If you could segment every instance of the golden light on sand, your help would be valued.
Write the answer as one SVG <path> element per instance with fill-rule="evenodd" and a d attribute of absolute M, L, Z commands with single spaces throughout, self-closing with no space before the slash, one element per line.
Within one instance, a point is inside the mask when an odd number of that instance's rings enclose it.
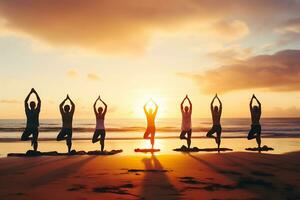
<path fill-rule="evenodd" d="M 148 140 L 144 139 L 146 140 L 141 140 L 140 145 L 139 143 L 139 148 L 151 149 L 152 147 L 150 143 L 150 140 Z M 155 139 L 155 141 L 154 148 L 157 149 L 164 149 L 163 141 L 159 139 Z"/>

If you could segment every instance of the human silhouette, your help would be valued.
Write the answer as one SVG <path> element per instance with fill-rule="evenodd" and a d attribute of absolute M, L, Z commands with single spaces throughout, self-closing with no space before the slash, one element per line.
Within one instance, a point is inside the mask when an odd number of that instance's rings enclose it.
<path fill-rule="evenodd" d="M 72 127 L 73 117 L 75 109 L 75 105 L 73 101 L 70 98 L 68 94 L 67 96 L 64 100 L 60 105 L 59 107 L 62 118 L 62 124 L 63 122 L 62 128 L 57 137 L 57 141 L 66 140 L 66 143 L 68 147 L 68 153 L 72 152 L 71 151 L 72 143 Z M 71 108 L 69 105 L 65 105 L 65 104 L 67 100 L 69 100 L 71 105 Z"/>
<path fill-rule="evenodd" d="M 152 100 L 154 99 L 150 99 L 144 106 L 144 111 L 146 115 L 147 121 L 147 128 L 144 135 L 144 139 L 150 139 L 151 144 L 153 150 L 154 144 L 154 140 L 156 128 L 155 127 L 155 119 L 158 109 L 158 105 Z M 151 101 L 155 105 L 155 109 L 153 113 L 152 107 L 147 110 L 147 104 Z"/>
<path fill-rule="evenodd" d="M 182 115 L 182 121 L 181 130 L 180 139 L 185 139 L 187 140 L 187 144 L 188 148 L 190 148 L 191 142 L 191 136 L 192 132 L 191 125 L 192 105 L 192 104 L 187 94 L 186 96 L 181 103 L 180 107 Z M 189 108 L 188 106 L 182 107 L 186 99 L 189 103 Z"/>
<path fill-rule="evenodd" d="M 33 87 L 30 92 L 26 98 L 24 102 L 25 107 L 25 111 L 27 119 L 27 122 L 26 127 L 21 137 L 21 140 L 24 141 L 31 140 L 31 146 L 33 146 L 34 151 L 37 151 L 38 145 L 38 139 L 39 129 L 38 131 L 39 123 L 39 116 L 41 108 L 41 100 L 38 94 Z M 37 104 L 33 101 L 30 102 L 28 106 L 28 103 L 29 99 L 32 94 L 35 94 L 38 102 Z M 32 134 L 32 137 L 29 136 Z"/>
<path fill-rule="evenodd" d="M 92 140 L 93 143 L 100 141 L 101 149 L 102 153 L 104 149 L 104 142 L 106 134 L 105 129 L 104 123 L 105 117 L 107 110 L 107 105 L 99 96 L 96 100 L 93 107 L 94 108 L 94 112 L 96 117 L 96 127 Z M 104 111 L 102 107 L 99 107 L 97 110 L 96 105 L 98 100 L 104 104 Z"/>
<path fill-rule="evenodd" d="M 261 147 L 261 127 L 260 123 L 261 113 L 261 104 L 254 94 L 253 95 L 250 102 L 249 107 L 250 105 L 251 121 L 252 119 L 251 129 L 249 132 L 247 139 L 250 140 L 256 138 L 256 139 L 258 146 L 259 150 Z M 253 101 L 254 99 L 257 101 L 258 105 L 259 106 L 255 105 L 253 107 Z"/>
<path fill-rule="evenodd" d="M 221 135 L 222 129 L 220 121 L 221 116 L 222 112 L 222 103 L 217 95 L 218 94 L 216 94 L 211 103 L 211 110 L 213 122 L 213 126 L 212 126 L 211 130 L 209 130 L 206 136 L 212 138 L 214 138 L 218 146 L 218 150 L 219 150 L 221 141 Z M 219 103 L 219 107 L 213 105 L 215 100 L 216 99 L 217 99 Z M 216 136 L 212 135 L 215 133 L 216 133 Z"/>

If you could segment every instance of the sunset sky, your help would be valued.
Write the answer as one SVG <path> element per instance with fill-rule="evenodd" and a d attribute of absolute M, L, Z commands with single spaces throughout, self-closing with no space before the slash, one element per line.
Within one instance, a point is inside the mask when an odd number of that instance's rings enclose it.
<path fill-rule="evenodd" d="M 214 0 L 61 0 L 26 1 L 20 0 L 7 0 L 0 3 L 0 119 L 25 118 L 23 100 L 33 86 L 42 98 L 41 118 L 60 118 L 58 106 L 68 93 L 77 105 L 75 118 L 94 118 L 92 106 L 99 93 L 108 105 L 108 118 L 140 118 L 144 116 L 142 107 L 145 101 L 151 97 L 159 103 L 159 117 L 180 117 L 179 104 L 187 93 L 190 97 L 194 106 L 193 117 L 210 117 L 209 104 L 216 92 L 223 102 L 223 117 L 249 117 L 249 100 L 254 92 L 261 101 L 264 117 L 300 117 L 300 1 L 284 0 L 230 0 L 226 1 Z"/>

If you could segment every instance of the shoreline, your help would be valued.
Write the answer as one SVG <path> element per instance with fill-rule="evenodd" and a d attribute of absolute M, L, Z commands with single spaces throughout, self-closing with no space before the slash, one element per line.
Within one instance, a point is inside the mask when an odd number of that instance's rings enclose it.
<path fill-rule="evenodd" d="M 112 138 L 108 137 L 104 139 L 109 141 L 114 140 L 143 140 L 143 139 L 142 135 L 141 137 L 116 137 Z M 265 136 L 261 137 L 262 139 L 266 138 L 267 139 L 298 139 L 300 138 L 300 134 L 299 136 L 293 136 L 295 137 L 287 136 L 277 136 L 279 137 Z M 21 142 L 21 139 L 20 141 L 20 138 L 0 138 L 0 142 Z M 222 139 L 243 139 L 247 140 L 247 137 L 237 136 L 224 136 L 226 137 L 222 137 Z M 157 139 L 178 139 L 179 141 L 179 135 L 178 137 L 174 136 L 158 136 L 154 138 Z M 92 138 L 90 137 L 75 137 L 71 139 L 75 141 L 77 140 L 88 141 L 92 140 Z M 37 140 L 39 141 L 56 141 L 56 138 L 50 138 L 42 137 Z M 204 139 L 211 140 L 211 138 L 207 138 L 206 136 L 197 136 L 193 137 L 192 135 L 192 139 Z M 22 141 L 22 142 L 27 142 L 26 141 Z"/>
<path fill-rule="evenodd" d="M 115 149 L 122 149 L 123 151 L 121 155 L 137 155 L 133 150 L 138 148 L 143 149 L 151 148 L 150 141 L 141 138 L 133 140 L 131 139 L 111 140 L 105 140 L 105 150 L 109 151 Z M 265 145 L 274 149 L 273 151 L 268 151 L 268 154 L 282 154 L 299 150 L 300 148 L 300 138 L 262 138 L 262 146 Z M 248 140 L 244 138 L 223 138 L 221 142 L 221 148 L 226 148 L 233 149 L 234 152 L 248 152 L 244 149 L 249 148 L 257 147 L 256 140 Z M 156 139 L 155 142 L 154 148 L 160 149 L 159 155 L 170 154 L 182 154 L 172 150 L 179 148 L 183 145 L 186 145 L 186 141 L 175 138 L 168 139 Z M 28 150 L 32 149 L 30 141 L 18 141 L 4 142 L 0 142 L 0 157 L 6 156 L 9 153 L 24 153 Z M 44 141 L 40 140 L 39 143 L 38 150 L 42 152 L 47 152 L 56 151 L 60 153 L 63 153 L 67 151 L 66 141 L 58 141 L 52 140 Z M 101 149 L 99 143 L 92 144 L 91 139 L 86 140 L 78 139 L 74 139 L 73 142 L 72 149 L 79 151 L 92 151 Z M 208 138 L 193 138 L 191 148 L 196 147 L 200 149 L 211 148 L 216 148 L 215 140 Z M 199 152 L 196 154 L 204 154 L 207 152 Z"/>

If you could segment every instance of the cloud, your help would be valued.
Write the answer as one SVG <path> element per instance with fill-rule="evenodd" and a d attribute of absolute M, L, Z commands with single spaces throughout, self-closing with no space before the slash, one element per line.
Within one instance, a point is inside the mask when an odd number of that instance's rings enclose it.
<path fill-rule="evenodd" d="M 271 116 L 275 117 L 273 116 L 282 117 L 299 117 L 300 115 L 300 108 L 295 106 L 291 106 L 293 107 L 283 108 L 279 107 L 275 107 L 272 109 L 266 110 L 264 114 L 266 116 Z"/>
<path fill-rule="evenodd" d="M 0 99 L 0 103 L 3 104 L 17 104 L 21 102 L 13 99 L 2 99 L 1 101 Z"/>
<path fill-rule="evenodd" d="M 239 60 L 245 59 L 251 56 L 252 52 L 252 49 L 250 48 L 242 48 L 238 46 L 233 46 L 225 48 L 224 48 L 216 50 L 217 51 L 210 52 L 206 55 L 208 56 L 219 62 L 226 63 L 235 62 Z"/>
<path fill-rule="evenodd" d="M 249 34 L 249 30 L 247 25 L 245 22 L 238 20 L 237 20 L 230 21 L 219 21 L 212 26 L 213 30 L 214 31 L 215 31 L 222 34 L 222 36 L 230 40 L 233 40 L 242 38 Z"/>
<path fill-rule="evenodd" d="M 87 76 L 88 79 L 91 80 L 96 81 L 100 80 L 100 78 L 97 74 L 93 73 L 88 73 Z"/>
<path fill-rule="evenodd" d="M 72 78 L 77 77 L 78 73 L 75 69 L 69 69 L 67 72 L 67 76 Z"/>
<path fill-rule="evenodd" d="M 293 18 L 295 19 L 291 19 L 285 22 L 278 26 L 275 30 L 280 33 L 284 34 L 289 33 L 300 33 L 300 18 Z"/>
<path fill-rule="evenodd" d="M 248 59 L 239 61 L 235 63 L 221 66 L 219 68 L 207 71 L 201 74 L 196 75 L 192 74 L 183 74 L 186 76 L 190 77 L 196 81 L 204 92 L 208 93 L 223 92 L 228 92 L 236 90 L 255 89 L 260 89 L 277 92 L 282 91 L 300 91 L 300 50 L 284 50 L 271 55 L 261 55 L 252 57 Z"/>
<path fill-rule="evenodd" d="M 279 38 L 275 43 L 273 46 L 280 47 L 293 43 L 294 44 L 298 42 L 299 44 L 300 42 L 300 18 L 295 18 L 288 20 L 281 24 L 275 28 L 275 32 L 279 34 Z"/>
<path fill-rule="evenodd" d="M 264 1 L 258 0 L 230 0 L 226 1 L 212 0 L 104 0 L 100 1 L 96 0 L 47 0 L 39 1 L 29 0 L 25 1 L 21 0 L 11 0 L 7 1 L 0 1 L 0 18 L 5 22 L 4 29 L 23 34 L 55 46 L 66 47 L 64 46 L 78 47 L 99 52 L 110 53 L 132 53 L 141 52 L 145 50 L 153 35 L 158 31 L 162 31 L 170 33 L 182 30 L 187 26 L 194 27 L 193 32 L 199 33 L 209 31 L 233 39 L 242 37 L 248 34 L 248 30 L 247 21 L 261 24 L 270 19 L 275 20 L 287 15 L 295 15 L 300 11 L 299 3 L 295 1 L 269 0 Z M 196 29 L 199 24 L 213 24 L 212 30 L 200 29 Z"/>

